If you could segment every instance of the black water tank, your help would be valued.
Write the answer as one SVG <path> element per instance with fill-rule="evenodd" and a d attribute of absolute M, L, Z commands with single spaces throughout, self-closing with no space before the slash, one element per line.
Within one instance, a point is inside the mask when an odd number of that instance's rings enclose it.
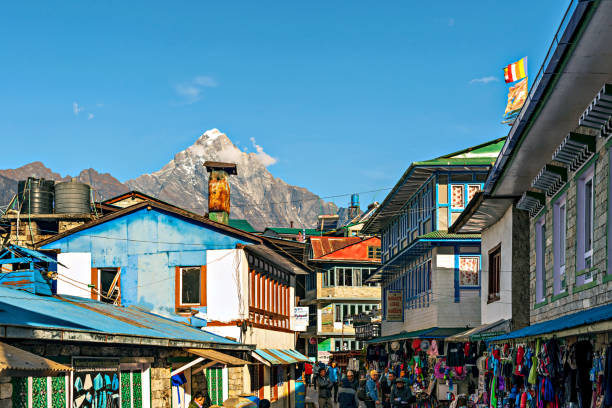
<path fill-rule="evenodd" d="M 90 199 L 91 189 L 89 185 L 74 180 L 67 182 L 60 182 L 55 185 L 55 213 L 60 214 L 77 214 L 90 213 L 91 211 Z"/>
<path fill-rule="evenodd" d="M 22 214 L 53 214 L 54 190 L 54 181 L 29 177 L 27 180 L 18 181 L 18 202 L 20 206 Z"/>

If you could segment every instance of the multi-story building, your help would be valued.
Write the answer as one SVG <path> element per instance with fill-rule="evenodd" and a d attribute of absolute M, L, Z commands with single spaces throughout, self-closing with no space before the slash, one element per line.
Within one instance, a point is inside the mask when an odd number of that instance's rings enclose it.
<path fill-rule="evenodd" d="M 380 264 L 380 239 L 375 237 L 368 238 L 352 237 L 310 237 L 309 264 L 314 271 L 306 277 L 306 295 L 301 304 L 309 307 L 310 323 L 308 330 L 300 335 L 308 340 L 308 355 L 324 361 L 332 351 L 360 350 L 363 345 L 361 341 L 355 340 L 355 331 L 352 324 L 353 317 L 363 313 L 378 309 L 380 305 L 380 288 L 378 284 L 366 282 Z"/>
<path fill-rule="evenodd" d="M 513 312 L 518 301 L 524 303 L 529 326 L 501 336 L 496 339 L 520 338 L 555 333 L 559 338 L 587 331 L 592 334 L 609 330 L 609 321 L 612 317 L 612 267 L 611 240 L 612 180 L 610 176 L 612 107 L 612 61 L 608 45 L 612 40 L 609 18 L 612 13 L 612 2 L 573 2 L 550 49 L 525 105 L 512 127 L 505 145 L 487 180 L 483 199 L 470 210 L 471 216 L 457 222 L 456 231 L 469 233 L 479 226 L 489 232 L 490 243 L 481 255 L 489 257 L 489 295 L 492 301 L 486 308 L 496 307 L 495 291 L 500 293 L 500 300 L 511 303 Z M 501 250 L 500 262 L 495 259 L 498 246 Z M 510 311 L 506 305 L 503 316 L 508 316 Z"/>
<path fill-rule="evenodd" d="M 473 196 L 481 190 L 489 169 L 494 162 L 504 142 L 502 138 L 427 161 L 413 163 L 362 229 L 365 234 L 382 234 L 382 265 L 370 280 L 382 284 L 382 337 L 401 333 L 428 330 L 428 337 L 443 337 L 480 324 L 480 271 L 481 259 L 479 234 L 461 235 L 448 233 L 448 228 L 461 214 Z"/>

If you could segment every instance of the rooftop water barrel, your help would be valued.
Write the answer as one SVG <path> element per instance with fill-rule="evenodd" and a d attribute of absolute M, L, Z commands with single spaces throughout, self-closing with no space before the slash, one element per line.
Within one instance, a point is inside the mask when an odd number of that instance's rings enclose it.
<path fill-rule="evenodd" d="M 352 194 L 351 197 L 351 207 L 359 207 L 359 195 L 357 194 Z"/>
<path fill-rule="evenodd" d="M 83 214 L 91 212 L 90 198 L 91 196 L 91 189 L 89 185 L 72 180 L 67 182 L 62 182 L 55 184 L 55 214 Z"/>
<path fill-rule="evenodd" d="M 21 209 L 20 212 L 23 214 L 53 214 L 54 188 L 54 181 L 30 177 L 26 180 L 22 180 L 18 182 L 18 202 Z"/>

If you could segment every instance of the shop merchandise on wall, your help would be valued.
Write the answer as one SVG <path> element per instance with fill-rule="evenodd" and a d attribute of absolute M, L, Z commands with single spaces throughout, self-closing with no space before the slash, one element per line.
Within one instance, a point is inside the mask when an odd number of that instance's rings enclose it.
<path fill-rule="evenodd" d="M 394 372 L 399 377 L 407 378 L 413 394 L 418 398 L 415 405 L 421 408 L 435 407 L 442 402 L 446 404 L 453 403 L 453 408 L 474 407 L 474 399 L 468 399 L 467 394 L 476 394 L 479 374 L 476 365 L 479 350 L 478 343 L 446 343 L 433 339 L 413 339 L 368 346 L 366 353 L 367 369 L 383 372 L 385 368 Z"/>

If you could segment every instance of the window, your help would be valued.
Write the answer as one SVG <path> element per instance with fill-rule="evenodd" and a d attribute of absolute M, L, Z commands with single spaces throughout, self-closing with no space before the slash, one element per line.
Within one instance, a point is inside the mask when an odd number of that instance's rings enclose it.
<path fill-rule="evenodd" d="M 380 259 L 381 257 L 381 248 L 378 246 L 368 246 L 368 258 L 373 259 Z"/>
<path fill-rule="evenodd" d="M 577 202 L 577 255 L 576 259 L 577 277 L 577 284 L 580 285 L 591 281 L 593 277 L 589 271 L 592 266 L 593 248 L 593 224 L 594 202 L 594 178 L 593 180 L 594 170 L 592 166 L 578 181 Z"/>
<path fill-rule="evenodd" d="M 459 256 L 459 262 L 460 286 L 479 286 L 479 258 L 475 256 Z"/>
<path fill-rule="evenodd" d="M 336 305 L 335 308 L 335 322 L 341 323 L 342 321 L 342 309 L 341 305 Z"/>
<path fill-rule="evenodd" d="M 536 235 L 535 239 L 536 249 L 536 286 L 535 299 L 536 303 L 542 303 L 545 299 L 545 275 L 546 265 L 545 260 L 546 238 L 546 228 L 544 219 L 544 215 L 536 224 Z"/>
<path fill-rule="evenodd" d="M 461 209 L 465 207 L 464 185 L 451 185 L 451 208 L 456 209 Z"/>
<path fill-rule="evenodd" d="M 116 303 L 120 295 L 120 275 L 119 268 L 101 268 L 98 270 L 99 278 L 99 285 L 97 286 L 99 289 L 99 300 L 106 303 Z"/>
<path fill-rule="evenodd" d="M 478 184 L 472 184 L 468 185 L 468 204 L 476 194 L 477 193 L 481 190 L 481 186 Z"/>
<path fill-rule="evenodd" d="M 190 267 L 176 267 L 175 272 L 175 306 L 177 310 L 182 309 L 181 312 L 189 312 L 189 307 L 194 306 L 206 306 L 206 266 L 192 266 Z"/>
<path fill-rule="evenodd" d="M 566 238 L 566 222 L 567 218 L 566 197 L 564 196 L 556 201 L 553 207 L 553 253 L 554 258 L 553 293 L 556 295 L 564 292 L 566 287 L 565 278 L 566 248 L 567 243 Z"/>
<path fill-rule="evenodd" d="M 496 248 L 489 252 L 489 260 L 488 283 L 488 304 L 500 300 L 500 288 L 501 266 L 501 244 L 496 247 Z"/>
<path fill-rule="evenodd" d="M 200 303 L 200 268 L 194 267 L 188 268 L 181 268 L 181 298 L 180 303 L 183 305 L 188 305 L 192 304 L 199 305 Z"/>

